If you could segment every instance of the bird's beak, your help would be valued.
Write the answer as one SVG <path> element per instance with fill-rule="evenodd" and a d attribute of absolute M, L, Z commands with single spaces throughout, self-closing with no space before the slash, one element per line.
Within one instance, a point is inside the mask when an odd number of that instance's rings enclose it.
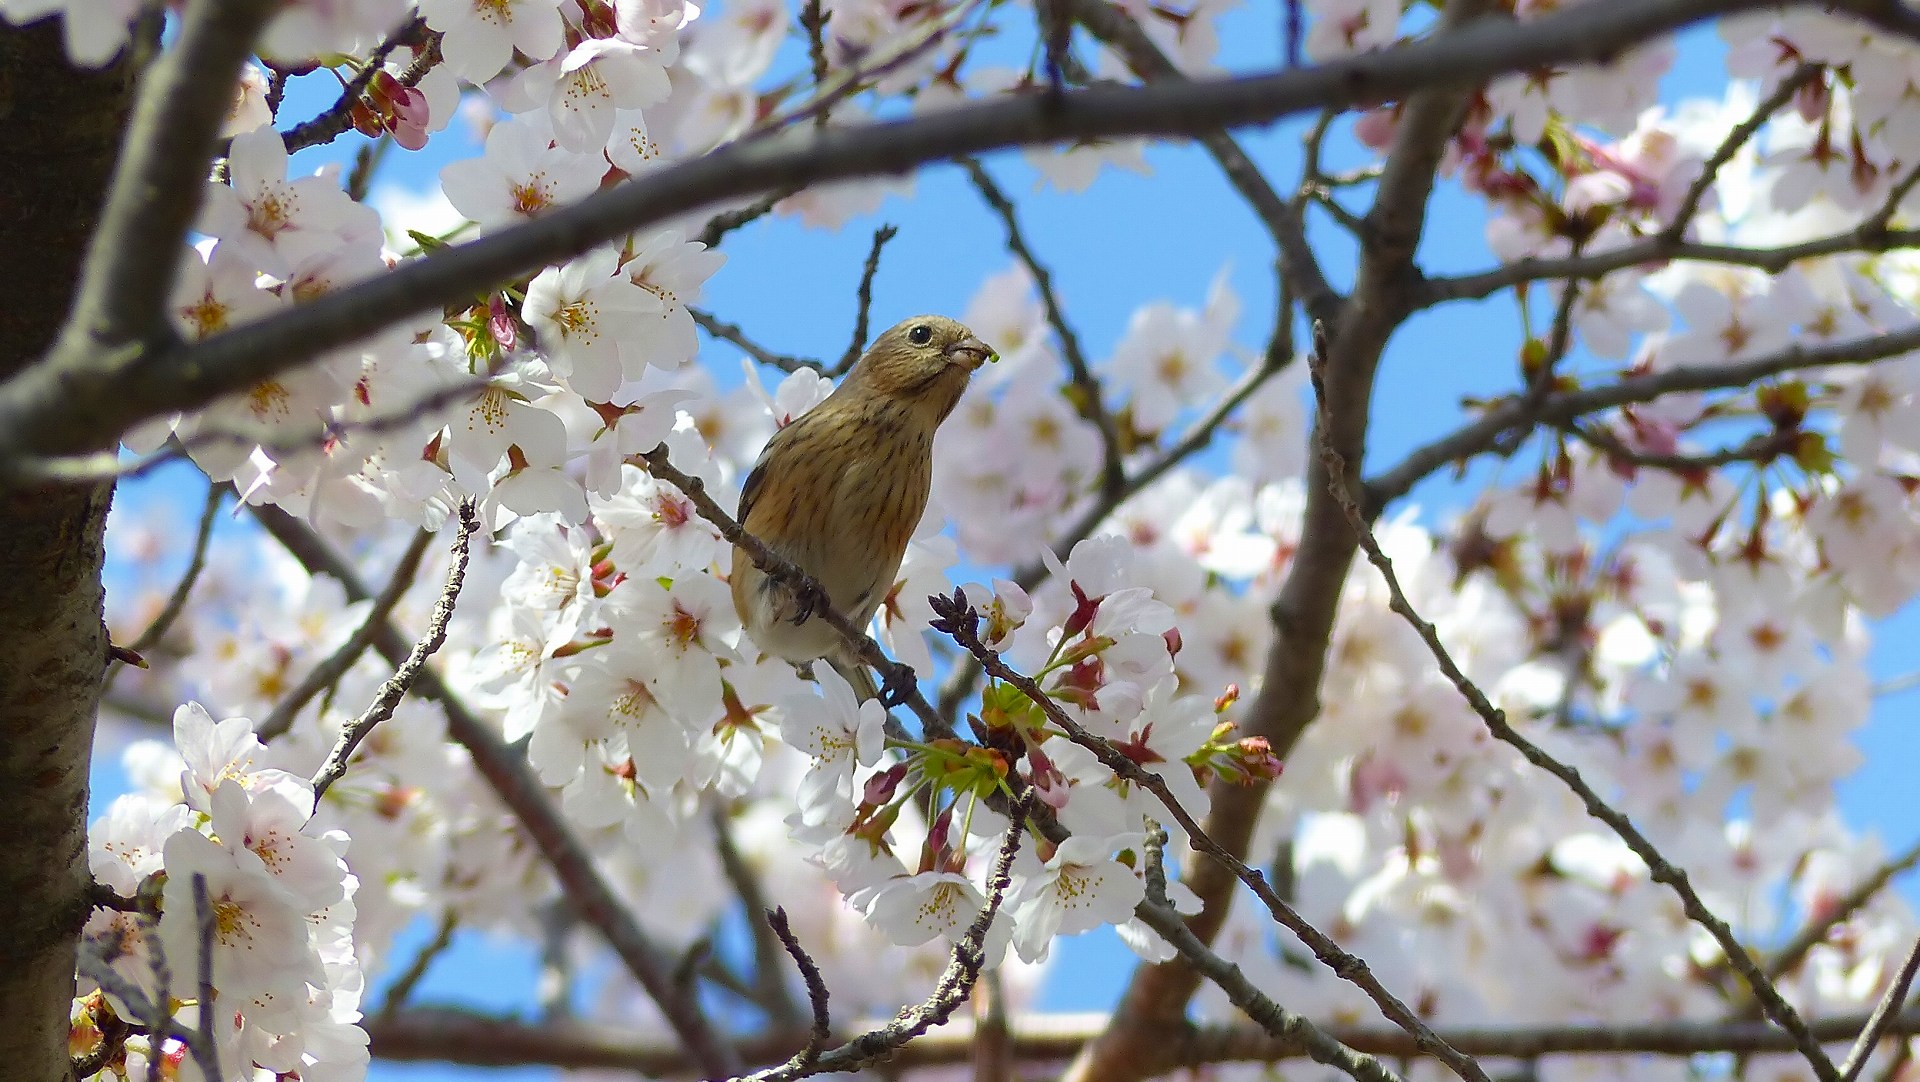
<path fill-rule="evenodd" d="M 949 360 L 964 365 L 969 371 L 978 369 L 982 364 L 998 360 L 998 354 L 977 337 L 969 336 L 945 348 L 945 355 Z"/>

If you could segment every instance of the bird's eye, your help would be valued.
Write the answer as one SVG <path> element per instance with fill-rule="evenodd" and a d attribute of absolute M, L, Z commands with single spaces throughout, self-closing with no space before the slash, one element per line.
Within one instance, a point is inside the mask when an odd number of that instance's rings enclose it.
<path fill-rule="evenodd" d="M 908 332 L 908 338 L 911 343 L 917 345 L 927 345 L 932 339 L 932 329 L 928 325 L 920 324 L 912 327 Z"/>

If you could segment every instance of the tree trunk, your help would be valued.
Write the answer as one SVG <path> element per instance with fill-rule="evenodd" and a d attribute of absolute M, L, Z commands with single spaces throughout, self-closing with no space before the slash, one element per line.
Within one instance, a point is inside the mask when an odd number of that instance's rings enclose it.
<path fill-rule="evenodd" d="M 0 822 L 0 1039 L 0 1082 L 63 1082 L 69 1075 L 67 1034 L 78 932 L 87 915 L 86 820 L 90 750 L 106 652 L 101 571 L 110 485 L 55 486 L 0 482 L 0 787 L 7 805 Z M 0 22 L 0 143 L 8 157 L 0 177 L 0 378 L 11 376 L 49 347 L 65 315 L 89 235 L 94 228 L 130 99 L 127 65 L 104 72 L 75 72 L 66 62 L 57 19 L 21 31 Z"/>

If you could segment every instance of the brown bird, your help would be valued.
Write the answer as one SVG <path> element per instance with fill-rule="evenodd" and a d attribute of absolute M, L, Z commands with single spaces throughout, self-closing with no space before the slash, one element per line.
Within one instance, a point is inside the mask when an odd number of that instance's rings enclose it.
<path fill-rule="evenodd" d="M 956 406 L 974 370 L 995 357 L 994 351 L 956 320 L 919 315 L 882 332 L 830 397 L 774 434 L 744 484 L 737 517 L 746 531 L 815 580 L 834 609 L 865 628 L 888 595 L 930 492 L 934 432 Z M 765 652 L 801 667 L 825 657 L 865 699 L 877 694 L 873 681 L 838 634 L 792 587 L 768 577 L 736 546 L 730 576 L 732 596 L 747 633 Z"/>

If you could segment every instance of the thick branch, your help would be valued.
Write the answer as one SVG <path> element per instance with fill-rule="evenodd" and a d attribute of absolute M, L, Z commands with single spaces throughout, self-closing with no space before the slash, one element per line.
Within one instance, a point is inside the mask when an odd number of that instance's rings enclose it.
<path fill-rule="evenodd" d="M 93 233 L 73 312 L 54 353 L 58 366 L 80 374 L 100 369 L 103 358 L 168 334 L 164 308 L 178 271 L 186 236 L 202 204 L 218 133 L 227 115 L 238 76 L 258 34 L 279 6 L 274 0 L 195 0 L 182 10 L 175 39 L 143 77 L 100 225 Z M 97 446 L 117 436 L 118 432 L 99 431 L 79 443 Z M 97 392 L 114 393 L 103 384 Z"/>
<path fill-rule="evenodd" d="M 548 1065 L 576 1069 L 631 1070 L 654 1076 L 682 1075 L 694 1069 L 678 1046 L 637 1036 L 629 1028 L 572 1021 L 542 1024 L 477 1014 L 458 1008 L 421 1006 L 367 1022 L 374 1056 L 389 1061 L 439 1061 L 478 1066 Z M 1442 1028 L 1437 1034 L 1463 1053 L 1484 1060 L 1525 1060 L 1557 1055 L 1647 1055 L 1686 1057 L 1719 1053 L 1758 1054 L 1794 1051 L 1790 1036 L 1767 1023 L 1706 1021 Z M 1306 1058 L 1304 1044 L 1247 1024 L 1193 1026 L 1184 1022 L 1155 1026 L 1142 1036 L 1164 1051 L 1171 1069 L 1241 1062 L 1267 1063 Z M 1107 1015 L 1097 1014 L 1016 1016 L 1009 1021 L 1012 1053 L 1019 1062 L 1031 1065 L 1070 1059 L 1107 1024 Z M 901 1069 L 966 1064 L 974 1040 L 969 1022 L 957 1018 L 940 1032 L 927 1034 L 899 1051 L 889 1063 Z M 1350 1049 L 1380 1058 L 1405 1059 L 1421 1055 L 1412 1038 L 1401 1029 L 1378 1026 L 1329 1026 L 1328 1034 Z M 806 1029 L 761 1034 L 736 1046 L 742 1060 L 770 1062 L 807 1038 Z M 1865 1029 L 1869 1016 L 1859 1013 L 1810 1021 L 1811 1032 L 1822 1042 L 1852 1041 Z M 1920 1034 L 1920 1008 L 1897 1015 L 1885 1032 L 1888 1037 Z"/>
<path fill-rule="evenodd" d="M 0 387 L 0 457 L 86 449 L 111 439 L 141 420 L 199 406 L 440 304 L 576 255 L 615 236 L 699 207 L 787 186 L 903 171 L 928 161 L 1022 145 L 1135 135 L 1184 135 L 1221 127 L 1261 123 L 1305 110 L 1393 99 L 1434 87 L 1459 89 L 1503 72 L 1546 64 L 1605 59 L 1624 47 L 1717 14 L 1769 6 L 1766 0 L 1622 0 L 1568 8 L 1523 25 L 1496 20 L 1442 33 L 1404 48 L 1260 75 L 1136 87 L 1101 86 L 1054 95 L 1008 97 L 896 121 L 821 132 L 796 129 L 734 145 L 640 177 L 525 224 L 439 252 L 371 280 L 331 292 L 284 313 L 206 339 L 132 354 L 74 348 Z M 187 220 L 175 211 L 170 239 L 176 241 Z M 115 253 L 124 243 L 102 240 Z M 112 222 L 99 236 L 117 235 Z M 133 235 L 150 237 L 150 224 Z"/>

